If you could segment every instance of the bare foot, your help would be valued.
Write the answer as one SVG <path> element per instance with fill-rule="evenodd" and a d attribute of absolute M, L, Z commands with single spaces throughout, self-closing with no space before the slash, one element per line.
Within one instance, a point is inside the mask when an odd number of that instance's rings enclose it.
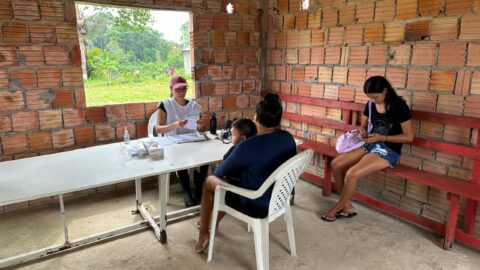
<path fill-rule="evenodd" d="M 200 253 L 204 252 L 208 246 L 209 242 L 209 233 L 205 234 L 200 234 L 197 242 L 194 247 L 195 252 Z"/>

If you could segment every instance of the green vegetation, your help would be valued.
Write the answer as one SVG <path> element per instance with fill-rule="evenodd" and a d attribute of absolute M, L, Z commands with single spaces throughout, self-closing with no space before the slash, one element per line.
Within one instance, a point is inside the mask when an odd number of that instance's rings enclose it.
<path fill-rule="evenodd" d="M 183 59 L 182 48 L 189 47 L 189 31 L 188 22 L 181 26 L 182 36 L 178 43 L 166 40 L 161 33 L 147 26 L 154 21 L 149 10 L 140 9 L 118 8 L 79 5 L 80 10 L 94 9 L 88 15 L 84 15 L 84 25 L 85 33 L 82 37 L 85 47 L 87 78 L 85 82 L 85 87 L 87 106 L 121 103 L 157 101 L 168 97 L 170 93 L 168 85 L 170 76 L 166 71 L 174 69 L 176 74 L 185 75 L 183 68 Z M 191 78 L 187 78 L 191 89 L 193 89 Z M 187 95 L 193 95 L 190 89 Z"/>

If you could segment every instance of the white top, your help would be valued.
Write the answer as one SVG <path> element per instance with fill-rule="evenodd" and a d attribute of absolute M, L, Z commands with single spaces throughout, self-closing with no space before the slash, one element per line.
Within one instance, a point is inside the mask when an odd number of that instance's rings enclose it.
<path fill-rule="evenodd" d="M 127 181 L 140 178 L 167 173 L 198 166 L 222 160 L 224 155 L 231 146 L 218 140 L 206 140 L 208 141 L 172 145 L 164 147 L 165 155 L 164 160 L 152 160 L 148 157 L 141 159 L 129 157 L 127 153 L 123 151 L 121 143 L 110 144 L 86 148 L 42 156 L 10 161 L 0 162 L 0 206 L 50 196 L 88 189 Z"/>
<path fill-rule="evenodd" d="M 186 114 L 199 114 L 201 110 L 200 106 L 196 101 L 191 100 L 184 106 L 182 106 L 175 101 L 173 97 L 163 101 L 167 116 L 166 119 L 166 124 L 171 124 L 179 120 L 182 120 L 186 118 Z M 196 132 L 196 130 L 185 128 L 178 128 L 163 134 L 168 135 L 173 135 L 191 133 Z"/>

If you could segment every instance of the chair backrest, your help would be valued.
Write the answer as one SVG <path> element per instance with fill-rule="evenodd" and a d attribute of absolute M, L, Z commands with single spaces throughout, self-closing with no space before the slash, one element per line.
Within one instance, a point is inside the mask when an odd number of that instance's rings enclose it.
<path fill-rule="evenodd" d="M 148 127 L 147 125 L 148 130 L 147 131 L 148 137 L 154 137 L 154 133 L 153 132 L 156 124 L 158 113 L 158 111 L 155 111 L 150 117 L 148 123 Z"/>
<path fill-rule="evenodd" d="M 296 155 L 285 162 L 271 174 L 269 178 L 266 182 L 272 178 L 273 178 L 275 184 L 272 193 L 269 206 L 269 216 L 275 215 L 278 212 L 285 208 L 289 201 L 291 193 L 294 187 L 298 181 L 300 176 L 306 169 L 314 153 L 313 150 L 309 149 L 302 152 Z"/>

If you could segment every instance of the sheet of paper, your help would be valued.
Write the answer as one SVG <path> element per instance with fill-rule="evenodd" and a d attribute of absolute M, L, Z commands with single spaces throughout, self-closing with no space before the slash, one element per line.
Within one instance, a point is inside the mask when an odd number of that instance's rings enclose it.
<path fill-rule="evenodd" d="M 166 137 L 154 137 L 149 139 L 151 139 L 151 140 L 155 142 L 160 146 L 166 146 L 174 144 L 176 142 L 174 142 Z"/>
<path fill-rule="evenodd" d="M 194 113 L 192 114 L 186 114 L 185 116 L 187 120 L 188 120 L 186 126 L 185 124 L 185 128 L 190 129 L 196 130 L 197 128 L 197 121 L 199 120 L 200 116 L 198 113 Z"/>
<path fill-rule="evenodd" d="M 208 138 L 203 135 L 196 133 L 191 133 L 189 134 L 183 134 L 178 136 L 181 136 L 187 140 L 191 142 L 204 141 Z"/>

